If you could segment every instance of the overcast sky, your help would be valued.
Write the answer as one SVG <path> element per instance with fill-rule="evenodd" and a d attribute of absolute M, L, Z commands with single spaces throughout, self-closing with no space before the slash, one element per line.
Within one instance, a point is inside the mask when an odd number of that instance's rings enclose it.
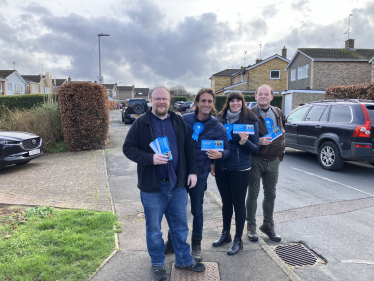
<path fill-rule="evenodd" d="M 374 0 L 269 0 L 265 1 L 241 0 L 234 1 L 208 0 L 133 0 L 129 1 L 117 0 L 49 0 L 0 0 L 0 69 L 13 69 L 14 61 L 19 74 L 40 74 L 42 70 L 47 71 L 55 78 L 67 78 L 70 74 L 73 80 L 95 80 L 99 72 L 98 51 L 98 33 L 108 33 L 111 37 L 101 37 L 101 50 L 102 72 L 105 83 L 123 82 L 120 85 L 132 85 L 152 88 L 159 85 L 169 86 L 182 85 L 193 94 L 201 87 L 210 87 L 210 75 L 228 68 L 238 68 L 244 64 L 244 50 L 247 50 L 245 65 L 252 65 L 260 55 L 260 44 L 262 45 L 261 58 L 266 58 L 276 53 L 281 54 L 281 49 L 285 46 L 288 50 L 288 59 L 291 59 L 298 48 L 343 48 L 348 35 L 343 35 L 348 28 L 348 15 L 352 13 L 350 37 L 355 39 L 355 48 L 374 48 L 373 32 L 374 28 Z"/>

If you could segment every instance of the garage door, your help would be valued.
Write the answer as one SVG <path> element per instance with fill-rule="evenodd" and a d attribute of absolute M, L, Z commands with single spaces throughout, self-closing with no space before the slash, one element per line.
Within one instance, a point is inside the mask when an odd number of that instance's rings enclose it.
<path fill-rule="evenodd" d="M 292 108 L 292 93 L 285 95 L 285 116 L 286 116 L 291 112 Z"/>

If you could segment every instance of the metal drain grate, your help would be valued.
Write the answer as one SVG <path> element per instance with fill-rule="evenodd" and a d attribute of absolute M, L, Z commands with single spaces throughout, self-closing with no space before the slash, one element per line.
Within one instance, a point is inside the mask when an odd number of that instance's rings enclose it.
<path fill-rule="evenodd" d="M 309 266 L 322 265 L 326 263 L 307 248 L 307 247 L 302 244 L 298 243 L 292 243 L 290 244 L 280 245 L 275 247 L 274 250 L 276 253 L 283 261 L 291 266 L 299 266 L 297 267 Z"/>

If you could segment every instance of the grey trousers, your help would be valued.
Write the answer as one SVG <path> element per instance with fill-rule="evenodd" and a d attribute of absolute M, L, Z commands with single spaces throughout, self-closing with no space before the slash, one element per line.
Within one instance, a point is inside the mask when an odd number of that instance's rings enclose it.
<path fill-rule="evenodd" d="M 250 171 L 250 178 L 247 195 L 246 204 L 246 219 L 247 223 L 256 223 L 256 219 L 257 201 L 260 189 L 260 181 L 262 180 L 264 192 L 264 199 L 262 203 L 263 210 L 264 222 L 272 222 L 273 218 L 274 204 L 276 196 L 276 186 L 278 181 L 279 169 L 279 159 L 271 161 L 267 161 L 260 158 L 252 157 L 252 167 Z"/>

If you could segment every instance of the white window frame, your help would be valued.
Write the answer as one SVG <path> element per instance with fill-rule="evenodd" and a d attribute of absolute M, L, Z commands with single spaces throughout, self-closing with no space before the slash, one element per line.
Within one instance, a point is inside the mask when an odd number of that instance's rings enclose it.
<path fill-rule="evenodd" d="M 21 92 L 21 85 L 15 85 L 15 92 Z"/>
<path fill-rule="evenodd" d="M 291 81 L 295 81 L 296 79 L 296 69 L 291 69 Z"/>
<path fill-rule="evenodd" d="M 300 67 L 298 67 L 298 79 L 303 79 L 308 77 L 308 72 L 309 66 L 308 64 Z"/>
<path fill-rule="evenodd" d="M 8 92 L 12 92 L 12 83 L 8 83 L 7 86 L 8 86 L 7 89 Z"/>
<path fill-rule="evenodd" d="M 237 74 L 234 78 L 234 84 L 237 84 L 238 82 L 238 76 Z"/>
<path fill-rule="evenodd" d="M 35 93 L 37 92 L 37 85 L 33 84 L 32 85 L 32 92 Z"/>
<path fill-rule="evenodd" d="M 214 76 L 211 80 L 211 86 L 214 86 Z"/>
<path fill-rule="evenodd" d="M 280 79 L 280 70 L 270 70 L 270 79 L 275 80 L 273 79 L 278 80 Z M 271 75 L 272 72 L 274 72 L 277 71 L 279 75 L 278 78 L 272 78 Z"/>
<path fill-rule="evenodd" d="M 113 96 L 116 97 L 116 91 L 113 91 Z"/>
<path fill-rule="evenodd" d="M 47 87 L 45 87 L 44 90 L 46 94 L 49 94 L 49 88 Z"/>
<path fill-rule="evenodd" d="M 244 76 L 242 72 L 241 77 L 241 82 L 245 81 L 244 80 Z"/>

